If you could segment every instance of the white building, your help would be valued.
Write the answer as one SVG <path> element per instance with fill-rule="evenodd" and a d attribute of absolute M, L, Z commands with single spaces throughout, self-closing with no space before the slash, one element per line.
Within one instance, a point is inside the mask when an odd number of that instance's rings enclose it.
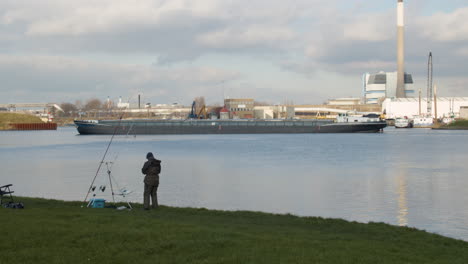
<path fill-rule="evenodd" d="M 292 106 L 278 105 L 274 105 L 276 106 L 256 106 L 253 108 L 254 112 L 254 118 L 259 119 L 270 119 L 283 118 L 287 118 L 289 119 L 294 118 L 295 114 L 295 108 Z"/>
<path fill-rule="evenodd" d="M 459 117 L 464 119 L 468 119 L 468 106 L 463 106 L 461 107 L 460 108 L 460 112 Z"/>
<path fill-rule="evenodd" d="M 120 108 L 128 109 L 130 108 L 130 104 L 128 102 L 124 103 L 123 104 L 122 99 L 123 98 L 119 97 L 119 102 L 118 100 L 117 107 Z"/>
<path fill-rule="evenodd" d="M 418 98 L 388 98 L 383 101 L 382 107 L 382 112 L 385 113 L 386 117 L 392 119 L 392 118 L 403 117 L 405 116 L 410 117 L 421 114 L 422 115 L 428 115 L 427 110 L 427 98 L 421 98 L 421 105 Z M 447 117 L 452 115 L 459 116 L 460 112 L 460 108 L 468 106 L 468 97 L 437 97 L 437 118 Z M 432 101 L 432 111 L 429 116 L 434 117 L 435 113 L 435 108 L 434 101 Z"/>
<path fill-rule="evenodd" d="M 381 72 L 373 74 L 366 73 L 363 77 L 363 94 L 364 100 L 366 104 L 375 104 L 379 103 L 379 100 L 383 100 L 386 98 L 396 98 L 397 78 L 397 72 Z M 405 87 L 406 97 L 413 97 L 415 96 L 413 79 L 411 74 L 405 73 Z"/>

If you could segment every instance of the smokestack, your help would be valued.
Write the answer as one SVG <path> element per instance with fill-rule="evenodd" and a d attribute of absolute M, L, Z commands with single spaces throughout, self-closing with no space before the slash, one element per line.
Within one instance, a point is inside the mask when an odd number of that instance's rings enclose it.
<path fill-rule="evenodd" d="M 397 81 L 396 98 L 406 98 L 405 86 L 404 77 L 405 79 L 404 68 L 404 7 L 403 0 L 398 0 L 397 7 Z"/>

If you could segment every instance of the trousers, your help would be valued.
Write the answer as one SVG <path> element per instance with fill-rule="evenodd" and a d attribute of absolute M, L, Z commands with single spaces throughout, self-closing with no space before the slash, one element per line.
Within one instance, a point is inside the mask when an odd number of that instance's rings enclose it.
<path fill-rule="evenodd" d="M 151 198 L 152 208 L 157 208 L 158 206 L 157 191 L 159 183 L 157 185 L 149 184 L 145 183 L 144 186 L 143 202 L 144 206 L 145 209 L 149 209 L 150 205 L 150 196 Z"/>

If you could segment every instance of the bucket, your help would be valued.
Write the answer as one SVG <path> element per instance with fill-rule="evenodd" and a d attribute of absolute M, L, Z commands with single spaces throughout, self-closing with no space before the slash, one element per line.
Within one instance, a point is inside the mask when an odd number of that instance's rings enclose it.
<path fill-rule="evenodd" d="M 91 207 L 94 208 L 104 208 L 105 206 L 105 200 L 103 199 L 98 199 L 94 198 L 92 199 L 91 200 Z"/>

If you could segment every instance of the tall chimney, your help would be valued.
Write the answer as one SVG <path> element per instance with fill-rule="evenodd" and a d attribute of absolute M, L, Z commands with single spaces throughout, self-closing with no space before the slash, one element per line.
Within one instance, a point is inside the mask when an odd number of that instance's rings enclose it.
<path fill-rule="evenodd" d="M 404 77 L 405 79 L 404 68 L 404 7 L 403 0 L 398 0 L 397 7 L 397 81 L 396 98 L 406 98 L 405 86 Z"/>

